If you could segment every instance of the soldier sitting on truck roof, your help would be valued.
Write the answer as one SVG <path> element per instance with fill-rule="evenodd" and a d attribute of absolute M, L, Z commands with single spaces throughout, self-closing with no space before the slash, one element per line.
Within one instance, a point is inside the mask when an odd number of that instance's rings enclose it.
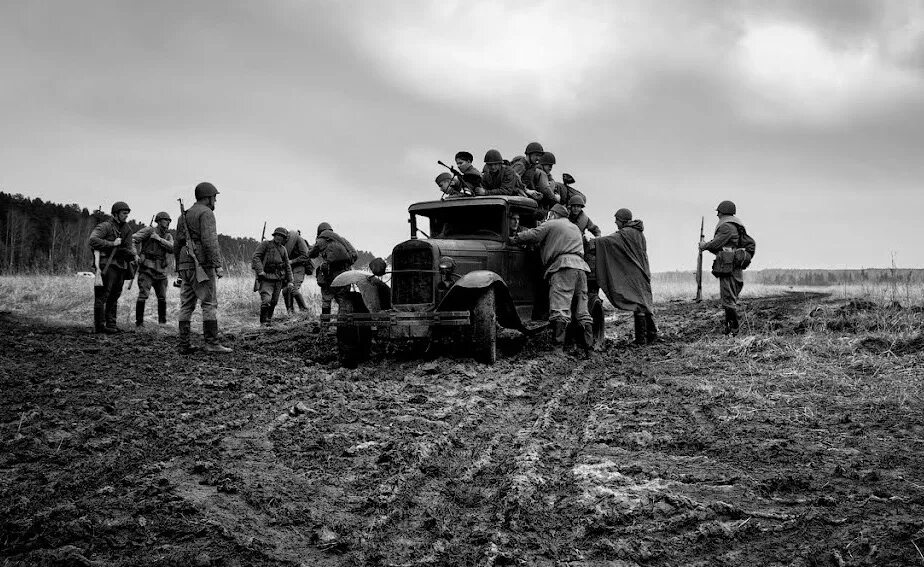
<path fill-rule="evenodd" d="M 485 164 L 482 181 L 482 185 L 484 189 L 484 194 L 489 195 L 507 195 L 512 196 L 522 194 L 518 188 L 519 182 L 519 178 L 510 165 L 506 165 L 500 152 L 496 149 L 492 149 L 487 151 L 484 158 Z"/>
<path fill-rule="evenodd" d="M 461 191 L 466 188 L 471 194 L 475 194 L 475 188 L 481 185 L 480 181 L 482 176 L 481 172 L 472 165 L 473 157 L 471 153 L 466 151 L 458 151 L 455 156 L 455 160 L 458 170 L 463 175 L 462 179 L 455 177 L 451 182 L 451 186 L 458 191 Z M 464 176 L 469 173 L 477 176 L 479 181 L 477 185 L 472 182 L 466 181 Z M 475 179 L 472 176 L 471 180 Z"/>
<path fill-rule="evenodd" d="M 523 180 L 526 187 L 526 191 L 527 195 L 535 200 L 543 210 L 549 210 L 556 202 L 556 196 L 554 192 L 547 173 L 539 164 L 540 159 L 544 153 L 542 145 L 537 142 L 532 142 L 527 145 L 525 151 L 529 164 L 528 169 L 524 173 Z"/>
<path fill-rule="evenodd" d="M 435 182 L 439 188 L 443 193 L 442 199 L 449 197 L 462 196 L 463 194 L 451 186 L 453 175 L 447 172 L 443 172 L 436 177 Z"/>

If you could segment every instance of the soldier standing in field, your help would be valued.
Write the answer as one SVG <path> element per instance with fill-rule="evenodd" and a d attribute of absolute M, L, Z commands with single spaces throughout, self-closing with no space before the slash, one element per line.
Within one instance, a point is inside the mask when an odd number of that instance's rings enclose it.
<path fill-rule="evenodd" d="M 289 233 L 285 246 L 293 276 L 291 291 L 288 287 L 283 289 L 283 296 L 287 312 L 293 315 L 296 303 L 301 311 L 306 311 L 307 307 L 300 289 L 306 275 L 306 267 L 312 264 L 308 255 L 310 250 L 308 244 L 301 236 L 300 231 L 292 229 Z"/>
<path fill-rule="evenodd" d="M 716 208 L 718 221 L 712 241 L 699 244 L 699 250 L 708 251 L 717 255 L 724 250 L 732 253 L 741 246 L 740 232 L 744 232 L 744 225 L 736 215 L 736 206 L 732 201 L 724 200 Z M 743 287 L 743 273 L 741 267 L 735 266 L 724 275 L 717 275 L 719 282 L 721 304 L 725 313 L 724 334 L 737 334 L 740 324 L 737 308 L 739 295 Z M 748 255 L 748 264 L 750 259 Z"/>
<path fill-rule="evenodd" d="M 99 252 L 99 261 L 97 267 L 102 277 L 102 285 L 94 285 L 94 332 L 99 333 L 113 334 L 121 331 L 117 326 L 117 307 L 125 279 L 130 279 L 131 263 L 135 261 L 137 253 L 131 237 L 131 230 L 126 221 L 131 208 L 124 202 L 120 201 L 113 204 L 111 210 L 112 216 L 96 226 L 89 236 L 88 242 L 94 252 Z"/>
<path fill-rule="evenodd" d="M 153 287 L 157 298 L 158 316 L 158 324 L 166 324 L 167 254 L 172 254 L 174 247 L 173 237 L 169 234 L 170 216 L 165 212 L 159 212 L 155 217 L 155 224 L 141 229 L 132 236 L 133 243 L 139 252 L 138 293 L 136 304 L 136 326 L 143 326 L 145 304 Z"/>
<path fill-rule="evenodd" d="M 647 252 L 647 242 L 643 232 L 644 228 L 642 220 L 634 219 L 630 209 L 622 208 L 615 212 L 614 218 L 618 231 L 608 236 L 596 238 L 592 243 L 596 258 L 596 275 L 600 287 L 610 301 L 616 308 L 632 312 L 634 317 L 635 344 L 640 346 L 657 341 L 657 330 L 653 316 L 653 302 L 651 286 L 651 277 Z"/>
<path fill-rule="evenodd" d="M 572 306 L 574 310 L 574 316 L 583 329 L 583 351 L 585 357 L 589 356 L 593 345 L 592 318 L 588 311 L 586 275 L 590 270 L 583 258 L 583 247 L 582 238 L 576 226 L 568 220 L 568 211 L 562 204 L 555 204 L 549 212 L 549 220 L 534 228 L 523 231 L 510 238 L 511 244 L 538 244 L 543 265 L 547 266 L 545 277 L 549 279 L 550 322 L 553 334 L 553 353 L 562 355 L 567 327 L 572 317 Z"/>
<path fill-rule="evenodd" d="M 204 342 L 203 351 L 213 353 L 228 353 L 233 350 L 220 344 L 217 315 L 217 281 L 223 274 L 214 210 L 218 192 L 215 186 L 208 182 L 201 182 L 195 188 L 196 203 L 178 220 L 174 249 L 178 272 L 181 280 L 180 296 L 180 310 L 178 319 L 179 333 L 179 350 L 183 355 L 192 352 L 191 341 L 191 318 L 197 303 L 201 301 Z M 197 264 L 201 267 L 207 279 L 197 281 Z"/>
<path fill-rule="evenodd" d="M 317 238 L 309 253 L 309 258 L 319 258 L 323 261 L 318 267 L 315 273 L 317 282 L 321 290 L 322 300 L 321 315 L 331 314 L 331 307 L 335 294 L 330 285 L 338 274 L 348 271 L 358 257 L 357 252 L 350 242 L 333 231 L 331 225 L 326 222 L 321 222 L 317 229 Z"/>
<path fill-rule="evenodd" d="M 261 300 L 260 321 L 261 325 L 271 325 L 273 313 L 281 291 L 285 288 L 291 289 L 293 276 L 285 244 L 289 235 L 288 230 L 283 227 L 277 227 L 273 232 L 271 239 L 260 242 L 252 258 L 252 266 L 259 284 L 258 290 Z"/>

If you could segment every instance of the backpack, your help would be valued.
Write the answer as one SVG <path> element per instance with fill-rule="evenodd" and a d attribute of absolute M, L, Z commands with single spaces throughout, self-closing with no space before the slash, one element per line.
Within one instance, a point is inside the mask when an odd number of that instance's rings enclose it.
<path fill-rule="evenodd" d="M 754 238 L 747 234 L 745 227 L 733 222 L 738 232 L 739 242 L 735 253 L 734 262 L 735 268 L 746 269 L 750 264 L 756 252 L 756 242 Z M 738 252 L 742 249 L 746 254 Z"/>

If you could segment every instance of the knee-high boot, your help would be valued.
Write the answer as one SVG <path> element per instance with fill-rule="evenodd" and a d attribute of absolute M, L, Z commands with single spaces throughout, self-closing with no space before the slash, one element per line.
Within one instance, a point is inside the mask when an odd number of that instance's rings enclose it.
<path fill-rule="evenodd" d="M 135 312 L 136 316 L 136 327 L 143 327 L 144 323 L 145 300 L 137 300 Z"/>
<path fill-rule="evenodd" d="M 167 306 L 166 299 L 158 298 L 158 324 L 166 324 L 167 321 L 166 316 Z"/>
<path fill-rule="evenodd" d="M 644 313 L 636 312 L 634 314 L 634 345 L 643 346 L 646 344 L 646 319 Z"/>
<path fill-rule="evenodd" d="M 658 335 L 657 328 L 654 321 L 653 316 L 650 312 L 645 314 L 646 330 L 646 339 L 649 344 L 656 342 L 658 339 Z"/>

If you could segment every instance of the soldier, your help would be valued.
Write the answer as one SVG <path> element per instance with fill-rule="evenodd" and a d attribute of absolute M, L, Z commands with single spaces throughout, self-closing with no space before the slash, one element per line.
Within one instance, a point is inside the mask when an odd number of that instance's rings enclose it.
<path fill-rule="evenodd" d="M 261 300 L 260 321 L 261 325 L 270 325 L 272 321 L 272 316 L 280 294 L 283 288 L 292 290 L 293 274 L 285 244 L 289 236 L 289 231 L 283 227 L 278 227 L 273 231 L 271 240 L 264 241 L 259 244 L 252 258 L 252 267 L 259 283 L 258 289 Z"/>
<path fill-rule="evenodd" d="M 167 212 L 160 212 L 154 217 L 155 225 L 142 228 L 132 236 L 133 243 L 140 253 L 138 279 L 138 294 L 136 302 L 136 327 L 142 327 L 146 301 L 153 286 L 157 298 L 158 316 L 158 324 L 166 324 L 167 254 L 172 254 L 174 247 L 173 237 L 169 233 L 169 227 L 172 220 Z"/>
<path fill-rule="evenodd" d="M 620 309 L 633 312 L 634 322 L 635 344 L 640 346 L 657 341 L 657 330 L 653 317 L 653 303 L 651 287 L 651 279 L 643 221 L 633 218 L 630 209 L 622 208 L 615 212 L 614 218 L 618 231 L 608 236 L 597 238 L 591 243 L 596 255 L 596 274 L 600 287 L 613 305 Z"/>
<path fill-rule="evenodd" d="M 571 197 L 568 202 L 569 212 L 569 220 L 578 226 L 583 238 L 586 231 L 590 231 L 595 238 L 601 236 L 601 230 L 586 214 L 583 210 L 586 202 L 582 195 L 576 195 Z"/>
<path fill-rule="evenodd" d="M 217 280 L 223 276 L 222 265 L 214 212 L 218 191 L 214 185 L 208 182 L 201 182 L 195 188 L 196 203 L 179 218 L 174 245 L 174 253 L 181 282 L 180 312 L 178 317 L 179 335 L 179 350 L 184 355 L 193 351 L 190 340 L 191 330 L 191 318 L 197 303 L 201 301 L 204 344 L 203 351 L 211 353 L 231 353 L 231 349 L 220 344 L 217 315 Z M 207 279 L 197 281 L 197 265 L 201 267 Z"/>
<path fill-rule="evenodd" d="M 102 276 L 102 285 L 94 286 L 94 332 L 112 334 L 120 332 L 117 326 L 117 307 L 124 280 L 131 278 L 131 264 L 135 261 L 137 253 L 131 237 L 131 230 L 126 221 L 131 208 L 124 202 L 119 201 L 113 204 L 111 210 L 112 216 L 96 226 L 89 236 L 88 243 L 93 250 L 99 252 L 99 263 L 97 267 Z"/>
<path fill-rule="evenodd" d="M 444 195 L 440 198 L 444 199 L 448 197 L 459 196 L 463 194 L 452 187 L 453 175 L 447 172 L 440 173 L 435 179 L 435 182 Z"/>
<path fill-rule="evenodd" d="M 583 246 L 581 236 L 576 226 L 567 219 L 568 211 L 562 204 L 555 204 L 549 212 L 549 220 L 535 228 L 523 231 L 510 238 L 512 244 L 538 244 L 543 265 L 548 266 L 544 274 L 549 280 L 550 321 L 553 334 L 553 353 L 562 355 L 567 327 L 571 319 L 571 309 L 574 308 L 574 315 L 583 329 L 583 351 L 585 357 L 589 356 L 593 345 L 592 319 L 588 311 L 586 289 L 586 274 L 590 270 L 583 258 Z"/>
<path fill-rule="evenodd" d="M 498 150 L 492 149 L 487 151 L 484 158 L 485 166 L 481 183 L 484 189 L 484 194 L 489 195 L 519 195 L 520 191 L 518 187 L 519 183 L 519 178 L 511 166 L 505 164 L 501 154 Z"/>
<path fill-rule="evenodd" d="M 541 144 L 537 142 L 532 142 L 527 145 L 525 151 L 528 162 L 528 167 L 524 173 L 523 178 L 523 182 L 526 188 L 525 191 L 527 195 L 535 200 L 543 210 L 548 210 L 557 202 L 553 187 L 546 172 L 539 164 L 540 159 L 545 153 Z"/>
<path fill-rule="evenodd" d="M 358 255 L 354 247 L 344 238 L 333 231 L 331 225 L 325 221 L 318 225 L 316 242 L 309 252 L 309 258 L 321 258 L 322 262 L 318 267 L 315 273 L 317 283 L 321 289 L 322 297 L 321 315 L 330 314 L 332 302 L 335 298 L 335 292 L 331 289 L 331 284 L 337 275 L 348 270 L 357 259 Z"/>
<path fill-rule="evenodd" d="M 520 214 L 517 212 L 511 212 L 509 216 L 509 237 L 513 237 L 523 230 L 520 224 Z"/>
<path fill-rule="evenodd" d="M 288 287 L 283 289 L 283 296 L 288 314 L 294 313 L 294 304 L 298 305 L 300 312 L 308 309 L 300 290 L 306 274 L 306 267 L 312 264 L 308 255 L 310 250 L 308 244 L 300 235 L 300 231 L 291 229 L 285 245 L 293 275 L 291 292 Z"/>
<path fill-rule="evenodd" d="M 724 250 L 734 250 L 739 248 L 741 241 L 739 230 L 744 231 L 744 225 L 736 215 L 736 206 L 732 201 L 724 200 L 716 208 L 718 220 L 714 236 L 710 242 L 699 243 L 699 250 L 708 251 L 717 255 Z M 744 284 L 742 269 L 736 265 L 729 275 L 718 276 L 719 282 L 721 304 L 725 312 L 724 334 L 737 334 L 740 324 L 737 310 L 738 298 Z"/>
<path fill-rule="evenodd" d="M 463 178 L 454 178 L 451 182 L 452 187 L 460 192 L 466 190 L 471 194 L 477 194 L 476 189 L 480 184 L 480 180 L 482 176 L 481 172 L 472 165 L 473 159 L 473 155 L 466 151 L 459 151 L 455 156 L 455 160 L 457 167 Z M 479 181 L 476 185 L 473 178 L 469 180 L 465 180 L 466 173 L 477 177 Z"/>

